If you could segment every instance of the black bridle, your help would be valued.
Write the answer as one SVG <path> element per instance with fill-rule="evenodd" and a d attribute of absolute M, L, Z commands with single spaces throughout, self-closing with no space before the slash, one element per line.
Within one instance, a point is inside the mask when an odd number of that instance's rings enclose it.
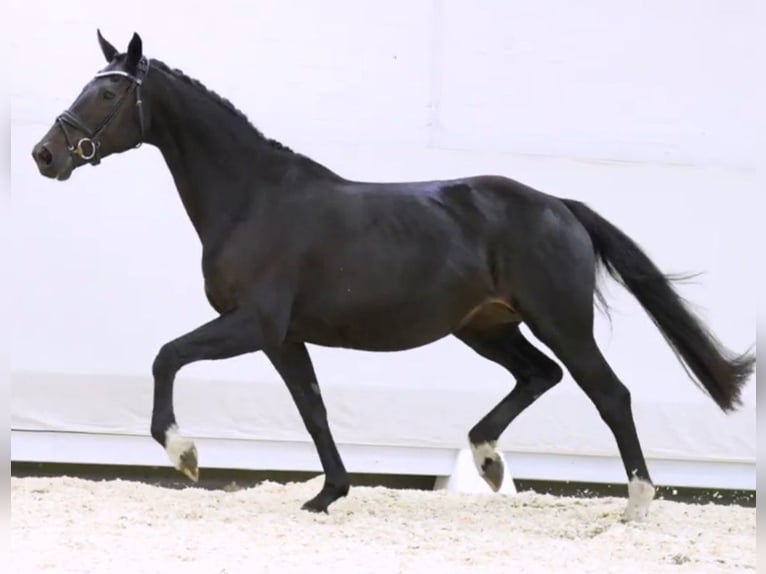
<path fill-rule="evenodd" d="M 93 165 L 100 163 L 100 158 L 98 152 L 101 145 L 98 137 L 116 116 L 134 86 L 135 87 L 136 103 L 140 133 L 140 138 L 135 147 L 140 147 L 143 142 L 145 126 L 143 107 L 140 90 L 144 79 L 149 69 L 149 61 L 143 57 L 137 65 L 137 70 L 135 75 L 122 70 L 109 70 L 97 73 L 94 77 L 122 76 L 128 78 L 132 82 L 131 86 L 117 101 L 110 112 L 98 125 L 95 129 L 91 130 L 85 124 L 75 113 L 67 109 L 55 119 L 62 131 L 66 141 L 68 151 Z M 87 135 L 81 138 L 75 143 L 67 129 L 67 125 Z"/>

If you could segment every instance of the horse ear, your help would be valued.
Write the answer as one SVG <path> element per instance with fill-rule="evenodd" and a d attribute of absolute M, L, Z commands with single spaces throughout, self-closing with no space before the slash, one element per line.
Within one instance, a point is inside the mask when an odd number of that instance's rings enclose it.
<path fill-rule="evenodd" d="M 105 58 L 108 63 L 113 60 L 117 53 L 117 49 L 109 42 L 103 37 L 99 29 L 97 29 L 97 34 L 99 43 Z"/>
<path fill-rule="evenodd" d="M 127 64 L 132 67 L 137 66 L 142 57 L 142 41 L 139 35 L 134 32 L 134 33 L 128 47 L 127 54 Z"/>

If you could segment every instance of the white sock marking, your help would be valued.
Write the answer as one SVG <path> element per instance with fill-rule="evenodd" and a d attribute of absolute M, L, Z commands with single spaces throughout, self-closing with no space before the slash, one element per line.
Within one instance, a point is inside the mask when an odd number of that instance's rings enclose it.
<path fill-rule="evenodd" d="M 628 503 L 623 516 L 626 521 L 640 521 L 646 518 L 650 504 L 654 498 L 655 492 L 654 486 L 650 483 L 644 480 L 634 477 L 628 484 Z"/>

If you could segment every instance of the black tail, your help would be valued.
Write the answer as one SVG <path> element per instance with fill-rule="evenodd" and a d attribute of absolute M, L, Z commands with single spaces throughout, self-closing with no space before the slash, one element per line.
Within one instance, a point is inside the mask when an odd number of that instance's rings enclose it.
<path fill-rule="evenodd" d="M 675 291 L 668 276 L 664 275 L 633 240 L 583 203 L 571 200 L 562 200 L 589 233 L 598 259 L 611 276 L 634 295 L 663 335 L 695 383 L 703 387 L 724 411 L 734 410 L 741 403 L 740 396 L 741 388 L 753 371 L 756 357 L 750 352 L 737 356 L 726 350 L 716 339 L 704 324 L 687 307 L 684 301 Z"/>

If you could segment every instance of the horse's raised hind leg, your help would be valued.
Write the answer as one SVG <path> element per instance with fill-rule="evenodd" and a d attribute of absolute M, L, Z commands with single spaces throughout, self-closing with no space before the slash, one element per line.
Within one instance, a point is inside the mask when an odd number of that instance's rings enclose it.
<path fill-rule="evenodd" d="M 489 329 L 478 330 L 467 327 L 455 333 L 456 337 L 482 356 L 506 368 L 516 378 L 516 384 L 511 392 L 475 425 L 469 432 L 469 440 L 478 472 L 496 493 L 501 488 L 504 474 L 503 463 L 495 448 L 500 436 L 515 418 L 536 400 L 540 396 L 559 382 L 563 374 L 561 368 L 553 361 L 532 345 L 522 334 L 517 322 L 503 325 L 496 325 Z"/>
<path fill-rule="evenodd" d="M 195 361 L 204 360 L 224 359 L 259 350 L 263 339 L 258 320 L 241 309 L 228 314 L 222 315 L 192 331 L 164 345 L 159 352 L 153 364 L 154 386 L 154 401 L 151 426 L 151 434 L 165 449 L 174 467 L 195 482 L 199 479 L 198 461 L 196 447 L 192 441 L 183 437 L 178 433 L 173 406 L 173 387 L 176 374 L 184 366 Z"/>
<path fill-rule="evenodd" d="M 305 426 L 313 440 L 325 474 L 325 483 L 320 492 L 312 499 L 303 504 L 302 509 L 314 512 L 327 512 L 328 506 L 336 500 L 348 493 L 350 485 L 349 479 L 329 427 L 326 410 L 311 360 L 305 345 L 301 343 L 284 343 L 278 347 L 263 350 L 286 384 Z"/>

